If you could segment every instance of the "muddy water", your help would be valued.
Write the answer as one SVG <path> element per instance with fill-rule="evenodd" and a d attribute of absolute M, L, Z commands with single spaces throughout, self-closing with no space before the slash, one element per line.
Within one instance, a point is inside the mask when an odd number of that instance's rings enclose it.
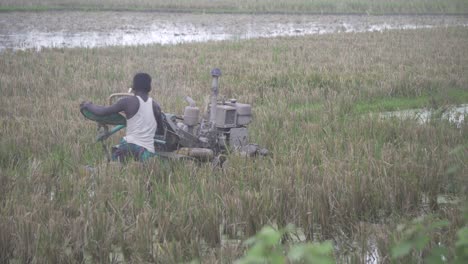
<path fill-rule="evenodd" d="M 315 34 L 323 34 L 341 32 L 359 32 L 456 26 L 468 26 L 468 16 L 368 16 L 346 15 L 335 16 L 303 15 L 258 15 L 202 14 L 158 13 L 123 12 L 13 12 L 11 13 L 0 13 L 0 50 L 9 49 L 34 49 L 39 50 L 46 47 L 66 48 L 71 47 L 91 47 L 164 44 L 257 38 L 283 36 L 297 36 Z"/>
<path fill-rule="evenodd" d="M 380 117 L 385 118 L 390 118 L 409 119 L 417 121 L 419 123 L 426 123 L 434 119 L 442 119 L 447 120 L 451 123 L 455 124 L 457 127 L 461 127 L 465 120 L 465 116 L 468 115 L 468 104 L 464 104 L 462 105 L 449 107 L 446 109 L 435 111 L 428 109 L 412 109 L 399 111 L 379 113 Z"/>

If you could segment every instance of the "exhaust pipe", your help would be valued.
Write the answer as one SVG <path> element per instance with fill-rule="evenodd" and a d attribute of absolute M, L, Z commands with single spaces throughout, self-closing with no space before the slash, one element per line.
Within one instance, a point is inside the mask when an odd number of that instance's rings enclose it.
<path fill-rule="evenodd" d="M 210 119 L 209 119 L 212 124 L 214 124 L 216 119 L 216 108 L 217 104 L 218 88 L 219 82 L 218 84 L 218 79 L 221 75 L 221 70 L 218 68 L 216 68 L 211 71 L 212 78 L 213 76 L 212 85 L 212 90 L 210 110 Z"/>
<path fill-rule="evenodd" d="M 190 107 L 196 107 L 196 103 L 195 102 L 191 97 L 187 96 L 186 95 L 185 99 L 187 103 L 188 103 Z"/>

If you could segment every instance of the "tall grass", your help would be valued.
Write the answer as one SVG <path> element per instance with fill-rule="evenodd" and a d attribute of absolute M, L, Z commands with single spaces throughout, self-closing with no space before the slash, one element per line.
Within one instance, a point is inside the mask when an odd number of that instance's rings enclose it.
<path fill-rule="evenodd" d="M 468 11 L 468 4 L 463 0 L 414 0 L 410 1 L 400 0 L 335 0 L 331 1 L 319 0 L 290 0 L 286 1 L 266 0 L 255 1 L 245 0 L 224 0 L 220 1 L 200 0 L 176 0 L 170 1 L 154 0 L 79 0 L 4 0 L 0 4 L 0 10 L 35 10 L 66 9 L 93 10 L 138 10 L 199 12 L 260 13 L 312 13 L 316 14 L 327 13 L 333 13 L 386 14 L 437 13 L 447 13 L 466 14 Z"/>
<path fill-rule="evenodd" d="M 368 239 L 375 241 L 383 261 L 388 260 L 391 238 L 389 232 L 401 220 L 430 211 L 453 222 L 440 239 L 446 245 L 453 243 L 454 231 L 462 222 L 457 207 L 436 202 L 440 195 L 457 197 L 466 203 L 468 130 L 465 122 L 460 129 L 445 121 L 436 120 L 423 124 L 401 120 L 380 120 L 355 110 L 354 105 L 384 98 L 417 98 L 422 95 L 432 97 L 427 106 L 442 106 L 453 103 L 453 98 L 445 96 L 449 90 L 466 95 L 468 84 L 468 31 L 465 27 L 375 33 L 346 34 L 163 46 L 90 49 L 47 49 L 38 53 L 30 51 L 11 51 L 0 53 L 0 253 L 3 262 L 40 263 L 107 263 L 124 260 L 130 263 L 154 262 L 165 263 L 199 259 L 205 262 L 230 262 L 242 255 L 244 249 L 235 241 L 252 236 L 265 224 L 281 226 L 292 223 L 301 228 L 304 237 L 309 240 L 335 239 L 341 243 L 337 254 L 348 252 L 343 261 L 363 261 Z M 251 126 L 251 139 L 271 149 L 271 157 L 253 160 L 231 155 L 227 168 L 214 170 L 211 166 L 155 160 L 144 166 L 133 164 L 123 167 L 107 165 L 100 146 L 94 143 L 95 125 L 81 117 L 78 110 L 79 101 L 87 99 L 103 105 L 109 93 L 126 90 L 134 73 L 143 70 L 154 77 L 152 96 L 160 102 L 164 111 L 179 113 L 184 106 L 183 95 L 190 95 L 201 105 L 210 88 L 209 70 L 215 66 L 223 69 L 220 92 L 228 98 L 234 97 L 254 105 L 255 119 Z"/>

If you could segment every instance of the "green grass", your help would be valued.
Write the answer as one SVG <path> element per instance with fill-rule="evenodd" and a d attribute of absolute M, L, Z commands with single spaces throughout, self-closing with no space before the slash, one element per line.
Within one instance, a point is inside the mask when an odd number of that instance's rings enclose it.
<path fill-rule="evenodd" d="M 0 11 L 29 11 L 62 10 L 100 11 L 105 10 L 138 11 L 163 11 L 186 12 L 231 13 L 297 13 L 320 14 L 326 13 L 333 14 L 339 13 L 364 14 L 422 14 L 426 13 L 437 14 L 464 14 L 468 13 L 468 5 L 466 1 L 462 0 L 415 0 L 411 1 L 399 0 L 334 0 L 330 1 L 320 0 L 292 0 L 286 1 L 264 0 L 255 1 L 245 0 L 224 0 L 220 1 L 200 0 L 179 0 L 173 1 L 151 0 L 138 0 L 134 1 L 128 0 L 105 0 L 101 1 L 91 0 L 67 0 L 63 1 L 53 0 L 7 0 L 0 2 Z"/>
<path fill-rule="evenodd" d="M 459 104 L 468 103 L 468 90 L 450 90 L 445 94 L 440 94 L 433 96 L 426 95 L 413 98 L 377 98 L 373 100 L 366 102 L 357 102 L 354 106 L 354 110 L 358 113 L 380 112 L 387 111 L 392 111 L 409 109 L 420 108 L 436 108 L 442 106 L 447 105 L 448 102 L 455 105 Z"/>
<path fill-rule="evenodd" d="M 123 47 L 85 49 L 46 49 L 42 51 L 7 51 L 0 54 L 0 253 L 12 262 L 65 263 L 109 263 L 111 253 L 131 263 L 153 262 L 170 263 L 199 259 L 204 263 L 231 262 L 244 254 L 244 248 L 234 243 L 252 236 L 267 224 L 282 227 L 289 223 L 296 225 L 307 240 L 342 240 L 335 253 L 338 261 L 363 262 L 368 239 L 375 241 L 383 260 L 389 259 L 392 240 L 391 232 L 398 223 L 428 211 L 452 223 L 430 245 L 440 243 L 454 249 L 455 232 L 463 225 L 458 206 L 437 203 L 437 197 L 442 195 L 459 197 L 460 203 L 466 203 L 468 127 L 465 123 L 459 128 L 441 119 L 422 125 L 408 120 L 381 120 L 374 116 L 363 118 L 355 112 L 407 106 L 416 100 L 418 107 L 443 106 L 467 102 L 468 28 L 452 28 L 296 37 L 200 43 L 169 46 Z M 214 170 L 208 165 L 152 162 L 144 166 L 131 164 L 123 168 L 107 165 L 100 146 L 95 144 L 95 124 L 83 118 L 77 110 L 82 99 L 104 104 L 109 93 L 125 91 L 135 72 L 144 71 L 154 76 L 152 96 L 160 102 L 164 112 L 181 113 L 185 106 L 182 97 L 190 94 L 200 106 L 211 89 L 209 71 L 214 67 L 221 67 L 220 92 L 225 97 L 252 104 L 254 108 L 254 120 L 250 127 L 251 140 L 268 148 L 273 155 L 265 159 L 249 160 L 235 156 L 229 157 L 229 166 L 223 170 Z M 95 167 L 93 171 L 86 170 L 85 165 Z M 116 144 L 118 136 L 110 141 Z"/>
<path fill-rule="evenodd" d="M 352 106 L 352 112 L 359 114 L 378 112 L 393 111 L 409 109 L 425 108 L 434 109 L 451 104 L 452 105 L 466 104 L 468 101 L 468 91 L 459 89 L 448 89 L 448 91 L 443 93 L 443 94 L 425 95 L 414 97 L 391 97 L 366 99 L 357 101 L 354 102 Z M 318 111 L 323 108 L 323 104 L 317 103 L 308 103 L 304 104 L 291 104 L 290 109 L 294 111 Z"/>

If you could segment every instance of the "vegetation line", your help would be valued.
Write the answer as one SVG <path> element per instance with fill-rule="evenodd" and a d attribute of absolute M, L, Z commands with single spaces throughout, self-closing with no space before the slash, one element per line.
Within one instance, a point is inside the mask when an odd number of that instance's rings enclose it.
<path fill-rule="evenodd" d="M 468 12 L 461 10 L 458 12 L 391 12 L 367 12 L 359 11 L 351 12 L 311 11 L 260 11 L 239 10 L 217 9 L 194 9 L 172 8 L 164 8 L 124 7 L 120 8 L 116 7 L 91 7 L 81 6 L 71 7 L 37 6 L 0 6 L 0 13 L 15 12 L 72 12 L 76 11 L 85 12 L 133 12 L 156 13 L 171 13 L 194 14 L 237 14 L 260 15 L 317 15 L 360 16 L 372 15 L 375 16 L 394 16 L 398 15 L 411 16 L 451 16 L 468 15 Z"/>
<path fill-rule="evenodd" d="M 201 0 L 176 0 L 172 1 L 156 0 L 121 0 L 117 1 L 107 0 L 34 0 L 3 0 L 0 4 L 0 12 L 15 11 L 109 11 L 135 11 L 158 12 L 179 12 L 204 13 L 250 14 L 339 14 L 406 15 L 426 14 L 430 15 L 441 14 L 448 15 L 459 14 L 468 14 L 468 3 L 464 0 L 415 0 L 411 1 L 401 0 L 332 0 L 328 1 L 318 0 L 290 0 L 286 1 L 264 0 L 253 1 L 247 0 L 225 0 L 221 1 Z"/>

